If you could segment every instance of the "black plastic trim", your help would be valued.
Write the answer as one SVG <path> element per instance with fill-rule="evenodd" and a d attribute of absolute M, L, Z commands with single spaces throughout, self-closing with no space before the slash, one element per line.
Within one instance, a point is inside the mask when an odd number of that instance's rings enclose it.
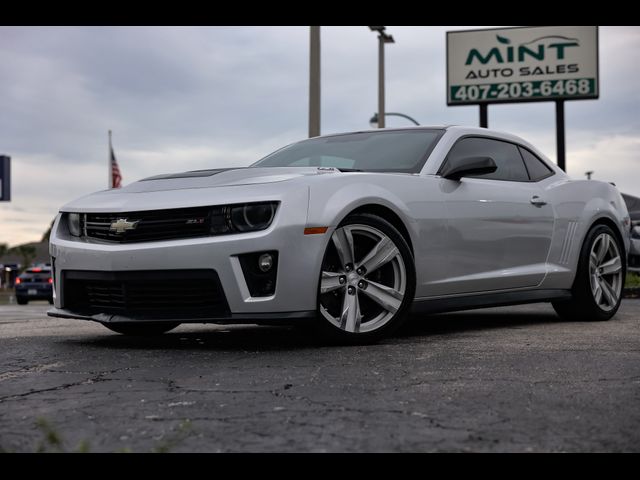
<path fill-rule="evenodd" d="M 278 251 L 271 250 L 244 254 L 238 256 L 246 283 L 250 293 L 251 297 L 266 297 L 274 295 L 276 289 L 278 265 Z M 272 268 L 266 272 L 262 272 L 258 267 L 258 258 L 264 254 L 270 254 L 274 261 Z"/>
<path fill-rule="evenodd" d="M 570 290 L 556 289 L 542 289 L 540 290 L 529 290 L 495 293 L 475 294 L 460 296 L 431 299 L 416 300 L 412 307 L 412 313 L 439 313 L 453 311 L 458 311 L 471 309 L 514 305 L 519 304 L 546 302 L 558 300 L 568 300 L 572 297 Z"/>
<path fill-rule="evenodd" d="M 61 270 L 61 305 L 70 312 L 81 317 L 102 316 L 121 316 L 147 320 L 172 318 L 183 315 L 187 318 L 229 317 L 230 313 L 228 304 L 217 271 L 210 269 L 192 269 L 188 270 L 102 271 Z"/>
<path fill-rule="evenodd" d="M 200 323 L 233 324 L 237 323 L 254 324 L 288 324 L 291 320 L 314 319 L 317 315 L 316 311 L 277 312 L 273 313 L 238 313 L 227 316 L 214 316 L 198 318 L 185 318 L 177 317 L 160 319 L 132 317 L 109 314 L 90 315 L 75 313 L 69 310 L 53 308 L 46 313 L 51 317 L 75 319 L 93 321 L 101 323 L 115 323 L 135 321 L 138 322 L 161 322 Z"/>

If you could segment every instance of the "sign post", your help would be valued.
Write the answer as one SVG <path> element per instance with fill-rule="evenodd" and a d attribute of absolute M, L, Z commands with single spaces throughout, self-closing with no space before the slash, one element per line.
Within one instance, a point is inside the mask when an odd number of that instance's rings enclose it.
<path fill-rule="evenodd" d="M 10 156 L 0 155 L 0 201 L 11 201 L 11 185 Z"/>
<path fill-rule="evenodd" d="M 480 105 L 480 127 L 488 127 L 488 105 L 494 103 L 506 103 L 544 101 L 554 101 L 556 105 L 557 153 L 559 167 L 565 169 L 564 100 L 595 99 L 599 97 L 598 56 L 598 26 L 545 26 L 447 32 L 447 102 L 448 106 L 463 105 Z"/>

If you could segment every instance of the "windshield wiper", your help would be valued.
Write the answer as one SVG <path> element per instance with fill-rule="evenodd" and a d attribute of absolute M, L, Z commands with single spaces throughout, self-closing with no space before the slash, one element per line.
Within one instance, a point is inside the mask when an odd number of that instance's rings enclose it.
<path fill-rule="evenodd" d="M 364 170 L 351 168 L 346 168 L 334 167 L 335 168 L 341 172 L 361 172 Z"/>

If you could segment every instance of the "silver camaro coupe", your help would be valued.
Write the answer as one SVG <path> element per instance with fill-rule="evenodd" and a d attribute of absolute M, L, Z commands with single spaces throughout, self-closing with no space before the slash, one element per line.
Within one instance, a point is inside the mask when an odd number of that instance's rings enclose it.
<path fill-rule="evenodd" d="M 485 129 L 454 126 L 439 126 L 368 131 L 316 137 L 286 146 L 247 168 L 215 169 L 154 176 L 121 188 L 94 193 L 62 206 L 51 233 L 50 247 L 54 276 L 55 307 L 48 312 L 50 316 L 98 321 L 114 331 L 127 334 L 158 334 L 185 322 L 214 323 L 296 323 L 308 319 L 333 340 L 355 343 L 371 342 L 395 330 L 411 311 L 424 313 L 533 302 L 550 302 L 561 317 L 582 320 L 609 320 L 620 306 L 630 234 L 630 219 L 622 197 L 613 184 L 591 180 L 572 180 L 531 144 L 516 136 Z"/>

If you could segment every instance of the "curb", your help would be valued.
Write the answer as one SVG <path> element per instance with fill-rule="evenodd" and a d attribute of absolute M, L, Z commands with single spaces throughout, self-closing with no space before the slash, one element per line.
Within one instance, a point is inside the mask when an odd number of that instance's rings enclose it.
<path fill-rule="evenodd" d="M 623 298 L 640 298 L 640 287 L 629 287 L 623 289 Z"/>

